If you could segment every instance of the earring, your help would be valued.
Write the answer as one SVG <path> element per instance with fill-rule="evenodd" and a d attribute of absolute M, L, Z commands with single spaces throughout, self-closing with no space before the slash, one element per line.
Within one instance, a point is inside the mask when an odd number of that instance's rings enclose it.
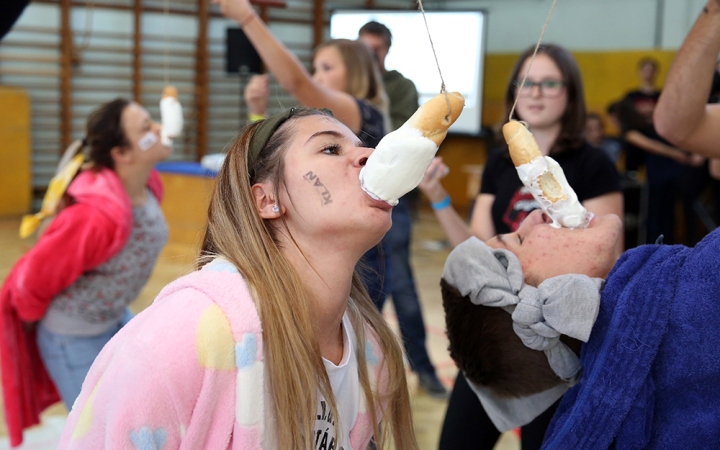
<path fill-rule="evenodd" d="M 272 209 L 271 209 L 273 213 L 280 213 L 280 206 L 276 203 L 277 204 L 273 204 Z"/>

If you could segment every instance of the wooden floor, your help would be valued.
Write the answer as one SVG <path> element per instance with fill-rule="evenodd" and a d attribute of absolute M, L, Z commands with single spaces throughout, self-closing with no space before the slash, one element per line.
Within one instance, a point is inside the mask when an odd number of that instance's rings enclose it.
<path fill-rule="evenodd" d="M 457 371 L 447 352 L 448 343 L 444 331 L 444 320 L 438 284 L 448 249 L 443 245 L 443 235 L 431 213 L 422 211 L 414 224 L 412 247 L 412 263 L 423 308 L 427 335 L 427 344 L 431 359 L 436 366 L 440 379 L 450 389 Z M 151 278 L 132 307 L 136 313 L 150 304 L 161 288 L 174 279 L 192 270 L 194 249 L 186 245 L 169 244 L 162 253 Z M 431 398 L 417 388 L 417 379 L 410 373 L 409 378 L 417 438 L 422 450 L 433 450 L 437 448 L 440 430 L 446 407 L 446 401 Z M 32 241 L 21 241 L 18 236 L 19 218 L 0 219 L 0 280 L 4 280 L 13 263 L 32 246 Z M 66 414 L 65 408 L 59 404 L 48 409 L 44 415 L 43 424 L 26 433 L 26 442 L 21 449 L 54 449 Z M 518 440 L 513 433 L 505 433 L 495 450 L 515 450 L 519 448 Z M 0 449 L 8 448 L 4 421 L 0 421 Z M 389 301 L 384 313 L 390 323 L 397 324 Z"/>

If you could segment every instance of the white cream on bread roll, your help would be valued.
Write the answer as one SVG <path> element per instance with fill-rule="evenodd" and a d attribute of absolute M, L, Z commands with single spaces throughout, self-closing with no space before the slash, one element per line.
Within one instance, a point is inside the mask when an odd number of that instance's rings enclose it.
<path fill-rule="evenodd" d="M 459 92 L 440 93 L 422 105 L 418 109 L 401 127 L 385 136 L 368 159 L 360 174 L 361 187 L 373 198 L 384 201 L 392 205 L 396 205 L 400 197 L 418 186 L 437 151 L 439 146 L 446 137 L 448 129 L 457 119 L 464 108 L 465 100 Z"/>
<path fill-rule="evenodd" d="M 182 107 L 179 101 L 177 90 L 174 86 L 166 86 L 163 91 L 162 98 L 160 102 L 160 106 L 161 122 L 162 126 L 161 131 L 161 140 L 162 144 L 169 147 L 173 145 L 173 139 L 180 136 L 183 128 L 183 118 Z"/>
<path fill-rule="evenodd" d="M 588 212 L 578 200 L 577 195 L 569 184 L 559 164 L 552 158 L 548 156 L 543 156 L 536 141 L 528 129 L 521 123 L 517 121 L 510 121 L 503 126 L 502 131 L 509 148 L 510 155 L 522 182 L 530 191 L 536 200 L 553 221 L 552 225 L 556 227 L 577 228 L 583 228 L 587 226 L 594 215 Z"/>

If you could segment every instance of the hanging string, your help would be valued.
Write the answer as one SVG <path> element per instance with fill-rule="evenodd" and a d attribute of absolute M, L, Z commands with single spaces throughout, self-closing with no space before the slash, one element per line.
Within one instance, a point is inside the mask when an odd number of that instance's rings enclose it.
<path fill-rule="evenodd" d="M 164 34 L 164 74 L 165 86 L 169 85 L 169 57 L 168 40 L 167 36 L 168 32 L 167 24 L 169 16 L 169 0 L 164 0 Z"/>
<path fill-rule="evenodd" d="M 435 59 L 436 64 L 441 80 L 441 88 L 440 93 L 444 93 L 446 100 L 448 108 L 448 114 L 445 118 L 449 118 L 451 114 L 451 106 L 439 63 L 427 21 L 424 8 L 422 2 L 422 0 L 418 0 L 418 4 L 424 20 L 432 51 Z"/>
<path fill-rule="evenodd" d="M 81 44 L 77 46 L 76 51 L 79 53 L 85 51 L 89 46 L 92 33 L 93 23 L 93 17 L 95 6 L 95 0 L 88 0 L 85 11 L 85 29 L 82 37 Z"/>
<path fill-rule="evenodd" d="M 518 87 L 515 100 L 509 115 L 509 121 L 513 121 L 513 117 L 519 98 L 521 88 L 525 83 L 531 67 L 532 67 L 533 62 L 543 38 L 557 2 L 557 0 L 553 0 L 553 2 L 548 16 L 542 29 L 542 31 L 535 48 L 527 69 L 524 75 L 523 79 L 521 83 Z"/>

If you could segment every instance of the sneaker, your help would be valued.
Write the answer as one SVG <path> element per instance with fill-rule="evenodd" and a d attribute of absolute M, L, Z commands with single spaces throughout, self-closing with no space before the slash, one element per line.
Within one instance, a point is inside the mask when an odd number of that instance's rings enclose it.
<path fill-rule="evenodd" d="M 418 374 L 420 388 L 433 398 L 444 399 L 448 398 L 449 394 L 448 390 L 444 387 L 438 378 L 435 373 L 429 372 L 423 372 Z"/>

